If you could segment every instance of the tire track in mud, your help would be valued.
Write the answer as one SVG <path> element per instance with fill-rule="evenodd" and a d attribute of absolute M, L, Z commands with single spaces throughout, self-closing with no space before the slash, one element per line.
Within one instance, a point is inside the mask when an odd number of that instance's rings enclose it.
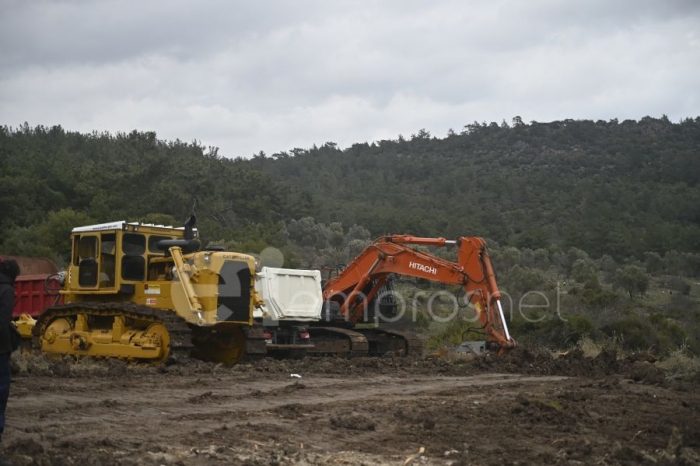
<path fill-rule="evenodd" d="M 304 405 L 335 403 L 377 397 L 400 397 L 413 396 L 423 393 L 459 389 L 469 392 L 476 387 L 511 384 L 546 383 L 566 379 L 559 376 L 538 377 L 509 374 L 482 374 L 476 376 L 402 379 L 386 376 L 367 377 L 343 382 L 336 378 L 315 377 L 295 380 L 262 380 L 236 385 L 233 379 L 231 385 L 221 381 L 204 381 L 200 387 L 168 379 L 167 386 L 155 384 L 151 386 L 139 387 L 126 383 L 121 386 L 110 381 L 91 381 L 92 389 L 87 390 L 83 379 L 62 379 L 60 388 L 55 391 L 31 393 L 23 387 L 22 379 L 17 380 L 10 401 L 10 411 L 28 414 L 37 413 L 44 419 L 60 415 L 64 424 L 75 417 L 77 422 L 84 424 L 93 412 L 99 412 L 95 422 L 114 422 L 127 415 L 142 420 L 138 423 L 148 423 L 149 419 L 165 416 L 175 419 L 190 415 L 201 416 L 212 414 L 219 416 L 228 413 L 263 411 L 294 403 Z M 29 416 L 13 419 L 13 425 L 22 430 Z M 105 406 L 113 410 L 112 414 L 104 414 Z M 46 383 L 56 380 L 47 378 Z"/>
<path fill-rule="evenodd" d="M 377 403 L 390 399 L 394 404 L 428 395 L 439 396 L 446 393 L 482 398 L 484 387 L 512 385 L 515 391 L 518 387 L 556 382 L 564 377 L 543 377 L 506 374 L 483 374 L 475 376 L 401 379 L 388 376 L 372 376 L 343 381 L 337 378 L 311 377 L 300 379 L 281 379 L 240 382 L 234 378 L 220 377 L 212 379 L 202 378 L 199 385 L 186 376 L 164 377 L 160 382 L 153 380 L 124 382 L 96 379 L 62 379 L 48 391 L 31 391 L 23 384 L 27 379 L 19 378 L 16 389 L 20 395 L 11 399 L 8 423 L 13 431 L 36 435 L 63 448 L 69 449 L 96 444 L 100 447 L 113 443 L 126 450 L 143 448 L 145 443 L 176 445 L 192 441 L 203 442 L 235 432 L 244 432 L 258 442 L 272 432 L 294 434 L 296 420 L 312 416 L 317 421 L 331 417 L 334 410 L 347 405 Z M 57 379 L 45 378 L 47 384 Z M 33 379 L 32 384 L 43 382 Z"/>
<path fill-rule="evenodd" d="M 392 371 L 354 365 L 358 373 L 340 374 L 347 364 L 339 360 L 337 373 L 318 370 L 294 379 L 288 375 L 301 367 L 290 365 L 271 366 L 274 374 L 254 366 L 244 371 L 219 371 L 218 367 L 176 366 L 168 371 L 127 369 L 123 373 L 92 377 L 77 376 L 63 377 L 21 375 L 13 382 L 4 441 L 15 464 L 53 464 L 53 458 L 70 459 L 66 464 L 210 464 L 216 460 L 223 464 L 327 464 L 335 460 L 350 464 L 399 464 L 425 447 L 421 464 L 559 463 L 606 464 L 644 463 L 645 458 L 682 460 L 691 465 L 700 462 L 700 416 L 700 393 L 692 385 L 686 389 L 640 383 L 618 375 L 590 378 L 492 372 L 452 375 L 409 373 L 400 366 Z M 383 367 L 395 362 L 381 361 Z"/>

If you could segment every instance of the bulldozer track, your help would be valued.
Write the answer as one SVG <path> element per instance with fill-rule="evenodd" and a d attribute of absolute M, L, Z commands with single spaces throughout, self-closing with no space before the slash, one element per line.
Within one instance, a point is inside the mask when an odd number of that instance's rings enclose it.
<path fill-rule="evenodd" d="M 265 337 L 264 336 L 264 327 L 257 323 L 252 326 L 244 328 L 244 332 L 246 336 L 246 344 L 244 361 L 254 361 L 265 357 L 267 353 Z"/>
<path fill-rule="evenodd" d="M 107 303 L 93 302 L 81 302 L 55 306 L 47 309 L 38 319 L 33 331 L 33 342 L 35 348 L 40 348 L 40 337 L 53 319 L 61 317 L 71 317 L 80 314 L 85 314 L 102 317 L 114 317 L 119 316 L 148 322 L 164 324 L 170 336 L 170 351 L 167 362 L 172 362 L 189 357 L 193 345 L 191 339 L 191 329 L 183 318 L 177 315 L 174 310 L 152 308 L 128 302 L 111 302 Z"/>

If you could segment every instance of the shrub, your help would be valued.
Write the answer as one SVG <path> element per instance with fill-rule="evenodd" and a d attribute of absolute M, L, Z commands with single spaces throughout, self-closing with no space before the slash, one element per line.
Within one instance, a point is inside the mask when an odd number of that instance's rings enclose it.
<path fill-rule="evenodd" d="M 509 325 L 512 333 L 518 341 L 552 349 L 560 349 L 565 347 L 569 341 L 569 332 L 566 321 L 553 314 L 549 313 L 542 309 L 533 308 L 529 310 L 526 315 L 519 313 L 515 315 Z"/>
<path fill-rule="evenodd" d="M 590 336 L 585 335 L 580 339 L 576 343 L 576 348 L 581 350 L 586 358 L 594 358 L 598 356 L 603 350 L 602 346 L 589 337 Z"/>
<path fill-rule="evenodd" d="M 481 331 L 480 325 L 470 322 L 466 322 L 456 319 L 447 324 L 443 331 L 430 337 L 426 343 L 426 349 L 434 350 L 439 348 L 443 345 L 457 346 L 466 340 L 483 340 L 486 338 Z"/>
<path fill-rule="evenodd" d="M 686 333 L 678 323 L 659 313 L 650 315 L 649 320 L 651 324 L 656 329 L 658 336 L 657 348 L 659 352 L 666 353 L 673 351 L 674 349 L 684 345 L 687 337 Z"/>
<path fill-rule="evenodd" d="M 588 307 L 599 308 L 609 308 L 614 306 L 618 301 L 621 296 L 613 291 L 609 291 L 600 289 L 585 288 L 579 295 L 582 303 Z"/>
<path fill-rule="evenodd" d="M 687 354 L 683 349 L 679 349 L 670 354 L 668 357 L 658 363 L 657 366 L 665 372 L 668 379 L 680 380 L 697 381 L 700 377 L 700 359 Z"/>
<path fill-rule="evenodd" d="M 654 327 L 648 322 L 642 318 L 636 315 L 630 315 L 610 322 L 602 327 L 602 331 L 609 336 L 614 338 L 619 342 L 623 349 L 634 350 L 634 351 L 651 349 L 657 345 L 658 339 L 658 335 Z"/>
<path fill-rule="evenodd" d="M 566 324 L 567 340 L 573 343 L 577 343 L 579 341 L 585 336 L 590 336 L 595 334 L 597 329 L 595 324 L 589 316 L 582 314 L 574 314 L 567 316 Z"/>
<path fill-rule="evenodd" d="M 688 296 L 691 291 L 691 284 L 681 277 L 672 277 L 669 282 L 668 285 L 671 290 L 681 293 L 683 295 Z"/>

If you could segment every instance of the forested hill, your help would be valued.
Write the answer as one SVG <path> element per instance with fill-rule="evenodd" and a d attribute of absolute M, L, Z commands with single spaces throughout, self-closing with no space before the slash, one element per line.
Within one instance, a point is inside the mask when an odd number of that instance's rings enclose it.
<path fill-rule="evenodd" d="M 385 233 L 408 233 L 424 236 L 476 235 L 519 248 L 581 248 L 594 257 L 606 254 L 619 258 L 673 250 L 700 253 L 700 117 L 678 123 L 646 117 L 638 121 L 563 121 L 526 124 L 516 117 L 512 124 L 472 124 L 439 140 L 423 130 L 409 138 L 355 145 L 341 151 L 334 143 L 267 156 L 262 153 L 249 160 L 221 158 L 216 150 L 193 143 L 161 141 L 151 132 L 78 134 L 58 127 L 0 127 L 0 252 L 30 255 L 48 251 L 65 252 L 69 226 L 122 219 L 180 224 L 197 196 L 200 228 L 207 239 L 239 242 L 257 250 L 267 245 L 284 246 L 290 221 L 310 216 L 323 223 L 341 222 L 346 231 L 354 224 L 366 227 L 373 236 Z"/>
<path fill-rule="evenodd" d="M 614 257 L 641 256 L 644 251 L 700 251 L 700 118 L 675 124 L 666 119 L 644 118 L 640 121 L 564 121 L 524 124 L 516 117 L 512 124 L 468 124 L 461 133 L 438 139 L 423 130 L 409 139 L 382 141 L 375 144 L 357 144 L 343 151 L 330 144 L 308 150 L 277 154 L 268 159 L 258 155 L 251 163 L 283 184 L 298 189 L 311 189 L 317 203 L 316 218 L 324 222 L 341 221 L 343 225 L 362 224 L 375 233 L 410 233 L 429 236 L 477 235 L 515 246 L 535 249 L 555 245 L 582 248 L 595 257 L 606 253 Z"/>

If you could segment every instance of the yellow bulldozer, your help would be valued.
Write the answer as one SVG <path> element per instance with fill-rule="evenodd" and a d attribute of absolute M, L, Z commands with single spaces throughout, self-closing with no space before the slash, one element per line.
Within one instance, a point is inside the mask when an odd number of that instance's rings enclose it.
<path fill-rule="evenodd" d="M 66 355 L 104 357 L 146 361 L 157 364 L 187 356 L 227 364 L 235 364 L 247 353 L 265 353 L 264 333 L 253 325 L 253 310 L 261 301 L 255 291 L 255 259 L 248 255 L 225 251 L 221 248 L 199 249 L 198 233 L 193 214 L 183 228 L 121 221 L 73 228 L 71 236 L 72 255 L 64 276 L 61 291 L 63 304 L 50 307 L 41 314 L 32 329 L 34 344 L 46 353 Z"/>

